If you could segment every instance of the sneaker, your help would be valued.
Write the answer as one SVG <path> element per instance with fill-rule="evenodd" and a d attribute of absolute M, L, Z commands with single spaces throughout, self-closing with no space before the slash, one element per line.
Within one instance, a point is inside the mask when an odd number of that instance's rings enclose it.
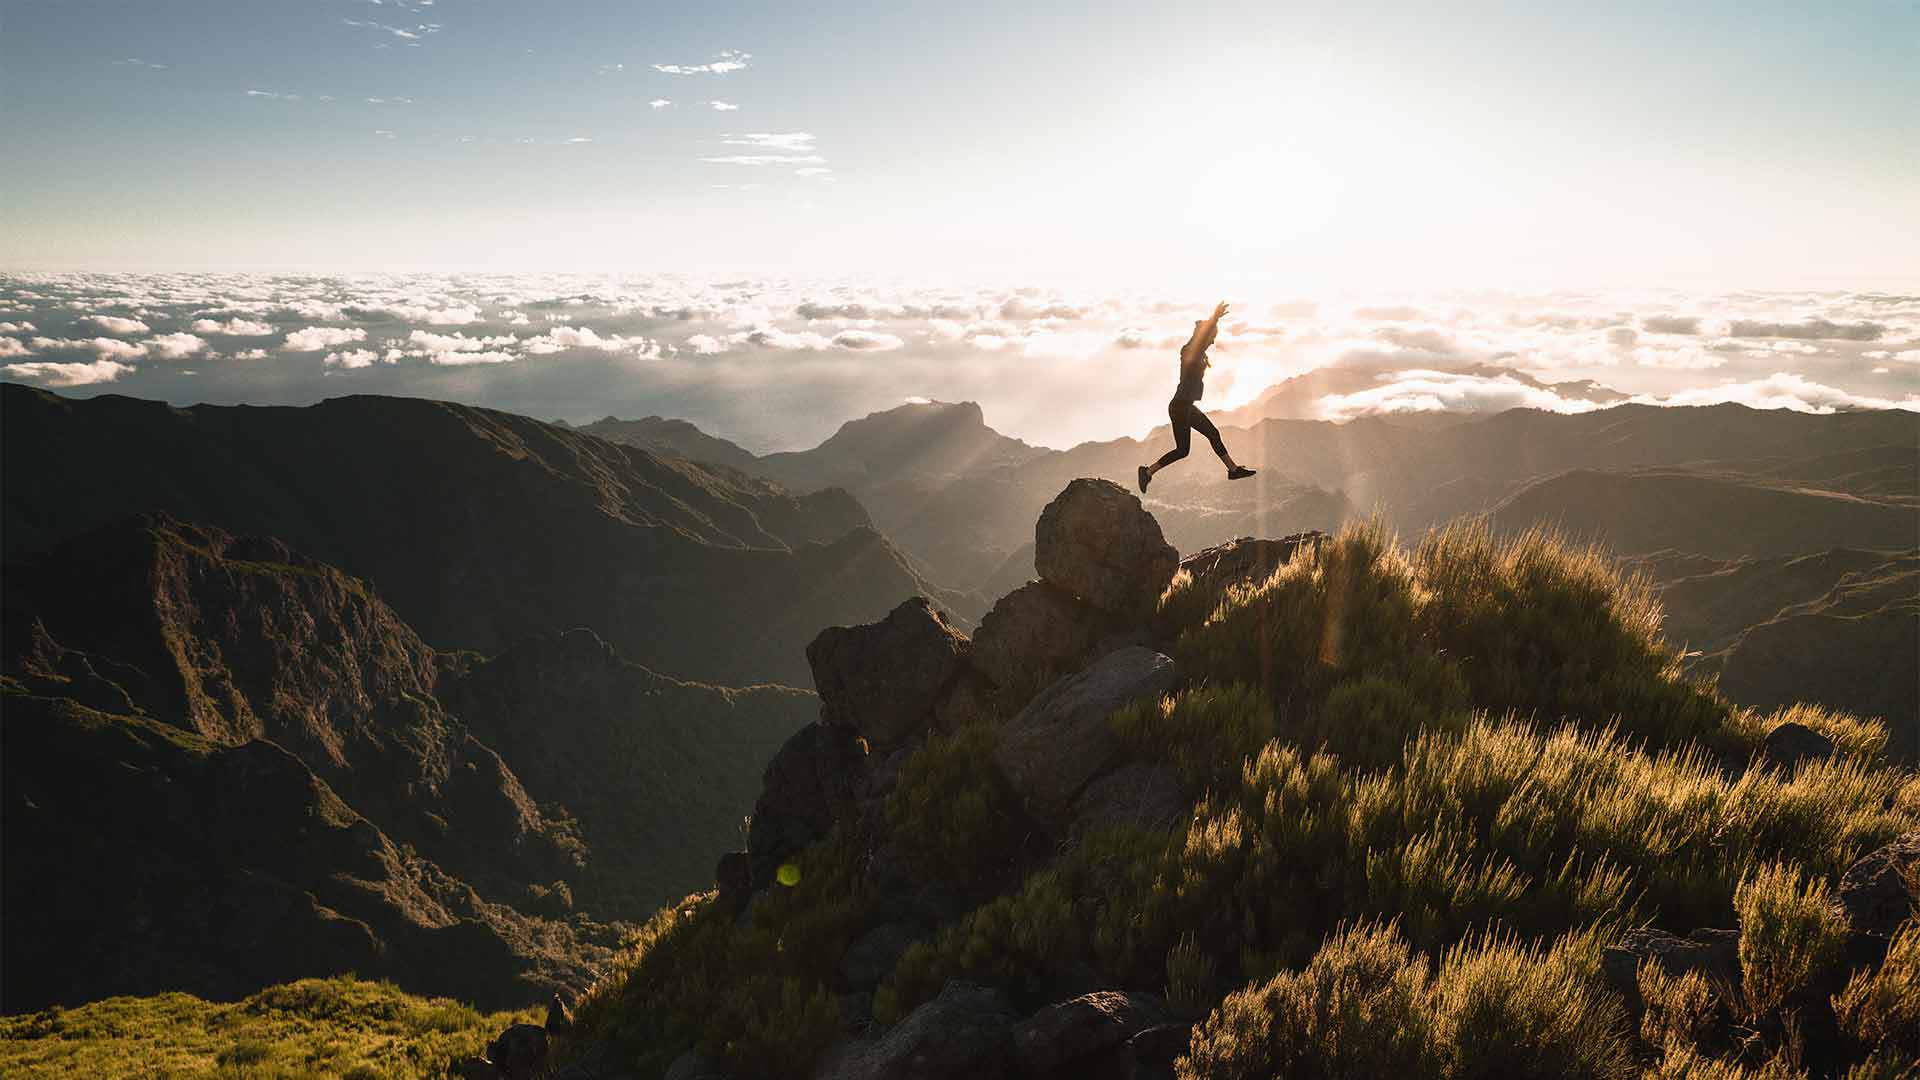
<path fill-rule="evenodd" d="M 1235 480 L 1247 478 L 1255 475 L 1258 470 L 1238 466 L 1234 466 L 1228 470 L 1227 477 L 1230 480 Z"/>
<path fill-rule="evenodd" d="M 1152 477 L 1152 472 L 1148 466 L 1143 465 L 1138 468 L 1138 484 L 1140 492 L 1145 493 Z"/>

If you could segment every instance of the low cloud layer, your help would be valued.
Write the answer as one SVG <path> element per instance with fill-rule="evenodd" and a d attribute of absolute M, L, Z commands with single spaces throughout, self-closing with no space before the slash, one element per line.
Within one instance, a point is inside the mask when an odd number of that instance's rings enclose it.
<path fill-rule="evenodd" d="M 456 400 L 575 422 L 611 416 L 677 415 L 759 451 L 813 445 L 846 420 L 915 397 L 980 401 L 994 427 L 1048 446 L 1143 433 L 1163 420 L 1179 346 L 1217 298 L 1060 289 L 1040 285 L 910 286 L 837 281 L 494 275 L 333 277 L 72 274 L 0 276 L 0 371 L 7 379 L 79 394 L 111 391 L 186 403 L 305 403 L 345 393 L 403 394 Z M 1683 406 L 1724 402 L 1788 409 L 1920 408 L 1920 297 L 1857 293 L 1479 293 L 1398 296 L 1239 296 L 1214 348 L 1204 408 L 1244 407 L 1277 383 L 1313 371 L 1344 373 L 1317 393 L 1287 397 L 1296 415 L 1336 420 L 1409 412 L 1586 411 L 1624 400 Z M 725 138 L 745 156 L 806 157 L 814 142 L 806 132 L 750 132 Z"/>

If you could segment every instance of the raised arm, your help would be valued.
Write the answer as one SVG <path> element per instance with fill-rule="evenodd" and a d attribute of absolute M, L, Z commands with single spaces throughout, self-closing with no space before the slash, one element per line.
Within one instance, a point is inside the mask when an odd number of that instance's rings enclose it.
<path fill-rule="evenodd" d="M 1189 343 L 1189 349 L 1194 352 L 1203 352 L 1211 346 L 1217 336 L 1219 322 L 1229 310 L 1228 304 L 1224 301 L 1217 304 L 1211 317 L 1199 325 Z"/>

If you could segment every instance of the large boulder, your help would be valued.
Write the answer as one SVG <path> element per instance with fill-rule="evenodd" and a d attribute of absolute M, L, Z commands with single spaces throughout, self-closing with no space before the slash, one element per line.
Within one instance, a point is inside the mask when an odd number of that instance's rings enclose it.
<path fill-rule="evenodd" d="M 1762 752 L 1767 760 L 1789 773 L 1804 761 L 1825 760 L 1834 756 L 1837 751 L 1835 744 L 1822 734 L 1798 722 L 1786 722 L 1775 727 L 1764 738 Z"/>
<path fill-rule="evenodd" d="M 1012 1028 L 1013 1051 L 1022 1069 L 1030 1076 L 1046 1076 L 1071 1065 L 1085 1072 L 1098 1063 L 1107 1065 L 1104 1073 L 1118 1072 L 1124 1046 L 1139 1033 L 1174 1018 L 1163 1002 L 1153 996 L 1104 989 L 1047 1006 Z"/>
<path fill-rule="evenodd" d="M 900 603 L 880 622 L 851 627 L 837 626 L 821 630 L 805 651 L 822 704 L 822 720 L 850 725 L 879 747 L 890 747 L 927 730 L 932 723 L 935 704 L 962 669 L 969 649 L 968 637 L 951 627 L 926 598 L 916 596 Z"/>
<path fill-rule="evenodd" d="M 546 1031 L 536 1025 L 517 1023 L 510 1026 L 492 1041 L 487 1050 L 486 1059 L 497 1068 L 504 1080 L 532 1080 L 544 1070 L 548 1051 Z"/>
<path fill-rule="evenodd" d="M 1052 680 L 1081 666 L 1098 643 L 1114 629 L 1109 617 L 1055 586 L 1035 580 L 1001 598 L 981 621 L 973 640 L 972 667 L 1004 697 L 1013 699 L 1009 711 Z"/>
<path fill-rule="evenodd" d="M 920 1006 L 880 1037 L 846 1042 L 828 1051 L 815 1068 L 814 1080 L 1008 1080 L 1014 1076 L 1011 1030 L 1017 1018 L 1008 1000 L 997 990 L 951 980 L 936 998 Z"/>
<path fill-rule="evenodd" d="M 765 769 L 762 793 L 756 802 L 748 830 L 748 852 L 752 889 L 762 889 L 775 880 L 780 867 L 809 845 L 825 836 L 837 821 L 856 812 L 857 799 L 866 782 L 869 754 L 857 730 L 847 724 L 818 721 L 800 730 L 786 742 Z"/>
<path fill-rule="evenodd" d="M 1179 553 L 1167 542 L 1156 519 L 1143 508 L 1138 497 L 1111 481 L 1081 477 L 1073 481 L 1045 508 L 1037 522 L 1035 537 L 1035 568 L 1041 578 L 1085 600 L 1096 608 L 1127 618 L 1143 618 L 1150 615 L 1159 596 L 1177 570 Z"/>
<path fill-rule="evenodd" d="M 890 922 L 877 926 L 853 942 L 842 957 L 839 967 L 839 977 L 844 986 L 853 991 L 870 990 L 891 974 L 910 946 L 922 936 L 916 928 L 907 924 Z"/>
<path fill-rule="evenodd" d="M 1107 770 L 1119 758 L 1120 748 L 1106 717 L 1114 710 L 1137 699 L 1165 694 L 1175 685 L 1176 673 L 1173 660 L 1148 648 L 1135 646 L 1115 651 L 1080 672 L 1061 679 L 1046 688 L 1002 728 L 994 754 L 996 762 L 1031 814 L 1057 836 L 1069 822 L 1071 802 L 1092 779 Z"/>
<path fill-rule="evenodd" d="M 1880 953 L 1903 922 L 1920 912 L 1920 895 L 1916 895 L 1915 885 L 1920 882 L 1920 831 L 1910 831 L 1856 861 L 1841 878 L 1835 897 L 1835 905 L 1845 916 L 1854 935 L 1876 940 Z"/>

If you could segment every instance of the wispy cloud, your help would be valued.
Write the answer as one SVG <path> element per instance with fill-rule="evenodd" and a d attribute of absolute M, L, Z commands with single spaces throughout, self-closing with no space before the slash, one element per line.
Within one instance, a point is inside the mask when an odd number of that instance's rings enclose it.
<path fill-rule="evenodd" d="M 591 137 L 580 137 L 576 136 L 564 140 L 569 144 L 582 144 L 594 142 Z"/>
<path fill-rule="evenodd" d="M 651 100 L 647 103 L 651 109 L 657 110 L 674 104 L 670 99 L 657 98 Z"/>
<path fill-rule="evenodd" d="M 365 341 L 367 337 L 366 330 L 359 328 L 340 328 L 315 326 L 289 333 L 280 349 L 289 352 L 321 351 L 350 343 Z"/>
<path fill-rule="evenodd" d="M 300 94 L 285 93 L 254 88 L 245 91 L 245 96 L 274 100 L 297 101 L 303 99 Z"/>
<path fill-rule="evenodd" d="M 394 26 L 368 20 L 342 19 L 344 24 L 352 27 L 375 30 L 409 42 L 416 42 L 428 35 L 438 32 L 441 28 L 440 24 L 426 23 L 418 24 L 411 28 Z"/>
<path fill-rule="evenodd" d="M 653 70 L 672 75 L 722 74 L 745 69 L 752 54 L 736 50 L 722 50 L 713 61 L 703 64 L 691 65 L 669 64 L 652 64 Z"/>
<path fill-rule="evenodd" d="M 116 65 L 137 67 L 154 70 L 166 70 L 169 65 L 149 62 L 139 58 L 126 58 L 111 62 Z"/>
<path fill-rule="evenodd" d="M 100 315 L 88 315 L 77 321 L 92 326 L 109 334 L 124 335 L 149 332 L 150 328 L 148 324 L 137 319 Z"/>
<path fill-rule="evenodd" d="M 814 150 L 815 136 L 808 132 L 723 134 L 722 139 L 723 144 L 793 152 L 810 152 Z"/>
<path fill-rule="evenodd" d="M 596 68 L 596 73 L 602 75 L 612 74 L 620 72 L 624 70 L 624 63 L 608 63 L 600 65 Z"/>
<path fill-rule="evenodd" d="M 387 104 L 403 104 L 410 105 L 415 103 L 413 98 L 401 96 L 393 97 L 368 97 L 363 100 L 368 104 L 380 105 Z"/>
<path fill-rule="evenodd" d="M 818 154 L 803 155 L 771 154 L 758 155 L 743 154 L 700 158 L 707 163 L 750 166 L 789 165 L 821 165 L 827 160 Z"/>
<path fill-rule="evenodd" d="M 710 100 L 705 103 L 716 111 L 737 111 L 740 107 L 736 104 L 718 100 Z"/>

